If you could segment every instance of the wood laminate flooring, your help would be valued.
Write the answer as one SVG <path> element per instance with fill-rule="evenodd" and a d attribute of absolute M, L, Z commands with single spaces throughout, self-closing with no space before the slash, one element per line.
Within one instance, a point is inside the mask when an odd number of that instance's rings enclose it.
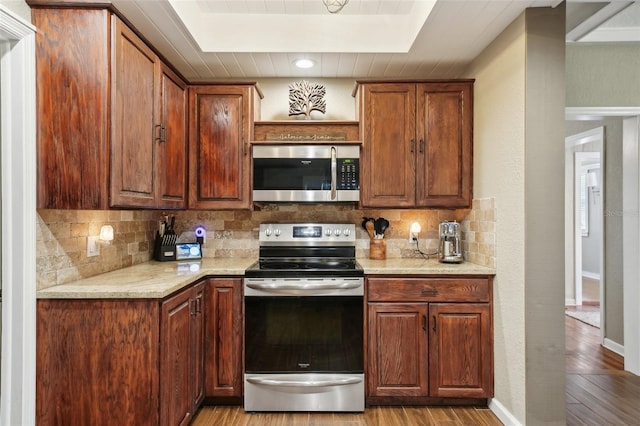
<path fill-rule="evenodd" d="M 370 425 L 400 426 L 417 425 L 443 425 L 452 426 L 473 425 L 484 426 L 503 425 L 488 408 L 459 407 L 367 407 L 364 413 L 245 413 L 242 407 L 216 406 L 218 407 L 203 407 L 197 414 L 191 426 L 218 425 L 276 425 L 280 426 L 333 425 L 349 426 Z"/>
<path fill-rule="evenodd" d="M 604 425 L 621 426 L 640 425 L 640 377 L 623 371 L 623 358 L 599 345 L 599 330 L 565 315 L 566 335 L 566 398 L 567 426 L 600 426 Z M 200 409 L 192 422 L 192 426 L 229 425 L 342 425 L 348 426 L 365 425 L 403 426 L 408 425 L 443 425 L 447 426 L 470 425 L 502 425 L 497 417 L 487 408 L 465 407 L 367 407 L 364 413 L 246 413 L 240 406 L 205 406 Z"/>
<path fill-rule="evenodd" d="M 566 386 L 567 426 L 633 425 L 640 425 L 640 377 L 624 371 L 623 358 L 599 344 L 600 330 L 567 316 L 565 321 L 566 325 Z"/>

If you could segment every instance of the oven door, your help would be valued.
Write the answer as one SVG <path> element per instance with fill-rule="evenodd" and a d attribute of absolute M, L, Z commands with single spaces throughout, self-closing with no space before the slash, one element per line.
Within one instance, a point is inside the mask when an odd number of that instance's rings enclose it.
<path fill-rule="evenodd" d="M 363 372 L 363 298 L 358 296 L 330 297 L 258 297 L 245 297 L 245 372 L 262 373 L 325 372 Z"/>
<path fill-rule="evenodd" d="M 335 278 L 327 283 L 307 282 L 303 279 L 289 280 L 283 279 L 279 284 L 272 281 L 245 278 L 245 289 L 250 295 L 245 295 L 245 388 L 244 407 L 248 411 L 364 411 L 363 294 L 339 295 L 331 294 L 339 291 L 354 292 L 353 288 L 336 289 Z M 354 284 L 347 278 L 347 284 L 341 281 L 337 287 L 350 287 Z M 316 295 L 303 295 L 305 284 L 308 291 Z M 362 290 L 362 278 L 353 278 L 361 282 L 358 290 Z"/>

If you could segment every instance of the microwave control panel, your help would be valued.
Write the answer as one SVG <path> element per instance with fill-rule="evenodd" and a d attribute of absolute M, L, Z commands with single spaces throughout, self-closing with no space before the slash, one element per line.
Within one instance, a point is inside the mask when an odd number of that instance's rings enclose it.
<path fill-rule="evenodd" d="M 337 190 L 360 190 L 359 179 L 359 159 L 355 158 L 337 158 Z"/>

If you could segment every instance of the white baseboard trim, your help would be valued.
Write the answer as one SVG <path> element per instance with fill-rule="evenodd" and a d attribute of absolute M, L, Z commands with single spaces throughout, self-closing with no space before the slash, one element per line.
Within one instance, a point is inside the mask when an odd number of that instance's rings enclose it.
<path fill-rule="evenodd" d="M 509 410 L 495 398 L 491 398 L 489 401 L 488 407 L 498 418 L 504 425 L 509 426 L 523 426 L 513 415 Z"/>
<path fill-rule="evenodd" d="M 565 299 L 565 306 L 576 306 L 576 302 L 575 298 L 569 298 Z"/>
<path fill-rule="evenodd" d="M 600 280 L 600 275 L 601 274 L 592 272 L 586 271 L 582 271 L 582 277 L 596 280 Z"/>
<path fill-rule="evenodd" d="M 623 357 L 624 357 L 624 346 L 620 344 L 609 339 L 605 338 L 603 344 L 604 347 L 610 350 Z"/>

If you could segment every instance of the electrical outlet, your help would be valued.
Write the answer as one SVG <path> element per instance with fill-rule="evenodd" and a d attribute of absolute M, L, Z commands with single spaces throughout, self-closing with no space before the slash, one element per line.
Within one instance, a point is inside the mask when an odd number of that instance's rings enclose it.
<path fill-rule="evenodd" d="M 98 242 L 99 238 L 99 236 L 91 236 L 87 237 L 87 249 L 86 253 L 87 257 L 91 257 L 98 256 L 100 253 L 100 246 Z"/>

